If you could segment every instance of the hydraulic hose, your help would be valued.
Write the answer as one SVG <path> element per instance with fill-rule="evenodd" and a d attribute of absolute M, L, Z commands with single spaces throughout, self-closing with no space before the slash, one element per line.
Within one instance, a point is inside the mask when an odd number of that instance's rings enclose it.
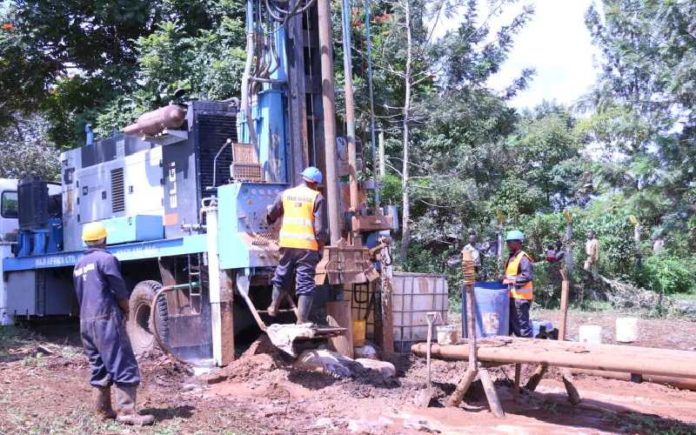
<path fill-rule="evenodd" d="M 151 303 L 151 317 L 153 320 L 153 334 L 158 344 L 163 351 L 179 362 L 188 365 L 192 365 L 192 363 L 178 357 L 161 336 L 158 328 L 157 313 L 159 298 L 165 293 L 169 291 L 195 287 L 200 285 L 200 283 L 193 283 L 189 284 L 184 284 L 162 287 L 155 295 Z"/>

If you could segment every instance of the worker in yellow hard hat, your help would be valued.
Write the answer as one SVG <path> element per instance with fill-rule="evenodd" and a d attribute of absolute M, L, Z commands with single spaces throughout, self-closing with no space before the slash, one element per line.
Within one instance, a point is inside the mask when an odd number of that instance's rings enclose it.
<path fill-rule="evenodd" d="M 106 251 L 107 230 L 100 221 L 83 225 L 82 238 L 88 249 L 74 267 L 74 285 L 80 308 L 80 329 L 82 342 L 89 361 L 91 373 L 90 384 L 95 387 L 94 402 L 96 414 L 103 419 L 114 419 L 124 424 L 135 425 L 153 424 L 155 418 L 151 415 L 140 415 L 135 411 L 136 393 L 140 380 L 139 368 L 126 332 L 125 323 L 129 310 L 129 293 L 121 273 L 118 260 L 111 254 Z M 118 415 L 114 411 L 111 404 L 111 387 L 115 383 L 118 408 Z"/>

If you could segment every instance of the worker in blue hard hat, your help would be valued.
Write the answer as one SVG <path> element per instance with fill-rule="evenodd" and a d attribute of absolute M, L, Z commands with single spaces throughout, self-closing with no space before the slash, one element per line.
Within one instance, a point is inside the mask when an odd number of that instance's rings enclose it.
<path fill-rule="evenodd" d="M 106 250 L 107 229 L 100 221 L 83 225 L 82 238 L 87 247 L 83 257 L 75 265 L 73 276 L 75 290 L 80 309 L 80 334 L 91 370 L 90 383 L 94 388 L 94 405 L 97 416 L 103 419 L 115 419 L 119 422 L 131 425 L 148 425 L 154 422 L 153 415 L 139 415 L 135 409 L 137 388 L 140 382 L 139 368 L 126 331 L 125 322 L 129 312 L 129 293 L 121 273 L 118 260 Z M 114 412 L 111 402 L 111 385 L 115 385 L 118 413 Z"/>
<path fill-rule="evenodd" d="M 529 255 L 522 250 L 522 246 L 524 239 L 524 234 L 518 230 L 512 230 L 507 233 L 506 239 L 506 243 L 510 253 L 505 266 L 505 275 L 503 283 L 508 285 L 510 298 L 510 333 L 520 337 L 533 338 L 533 329 L 529 314 L 533 297 L 533 264 Z"/>
<path fill-rule="evenodd" d="M 315 278 L 316 268 L 328 238 L 327 226 L 325 219 L 325 201 L 319 190 L 323 180 L 321 171 L 315 167 L 307 167 L 302 173 L 302 182 L 297 186 L 286 190 L 280 194 L 268 211 L 267 216 L 267 224 L 272 224 L 282 217 L 279 242 L 281 256 L 272 281 L 273 286 L 272 301 L 266 312 L 271 316 L 275 317 L 284 294 L 295 275 L 295 292 L 298 299 L 298 324 L 309 323 L 310 315 L 315 293 Z"/>

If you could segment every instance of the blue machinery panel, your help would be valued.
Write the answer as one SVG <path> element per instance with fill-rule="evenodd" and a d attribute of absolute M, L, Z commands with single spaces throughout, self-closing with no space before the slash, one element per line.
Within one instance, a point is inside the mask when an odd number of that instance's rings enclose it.
<path fill-rule="evenodd" d="M 234 183 L 229 185 L 221 186 L 218 190 L 219 218 L 219 249 L 220 265 L 222 269 L 232 269 L 266 267 L 272 267 L 277 264 L 278 246 L 265 222 L 267 207 L 272 204 L 278 194 L 286 188 L 286 184 L 250 183 Z M 199 234 L 181 238 L 140 242 L 109 246 L 108 250 L 121 261 L 129 261 L 207 252 L 207 234 Z M 81 256 L 82 252 L 64 252 L 52 254 L 3 259 L 4 272 L 74 266 Z"/>
<path fill-rule="evenodd" d="M 164 229 L 162 216 L 146 215 L 137 215 L 133 216 L 116 217 L 102 221 L 107 229 L 109 244 L 116 244 L 129 243 L 137 241 L 143 241 L 158 240 L 164 238 Z"/>
<path fill-rule="evenodd" d="M 219 226 L 219 250 L 220 268 L 225 269 L 232 269 L 262 267 L 271 267 L 277 265 L 277 258 L 278 248 L 265 222 L 265 218 L 267 207 L 272 204 L 278 194 L 287 187 L 283 184 L 249 183 L 235 183 L 218 188 Z"/>

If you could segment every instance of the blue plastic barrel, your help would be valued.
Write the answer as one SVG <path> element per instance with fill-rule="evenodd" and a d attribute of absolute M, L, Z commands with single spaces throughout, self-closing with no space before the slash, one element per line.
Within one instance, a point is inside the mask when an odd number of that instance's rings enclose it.
<path fill-rule="evenodd" d="M 475 325 L 477 337 L 485 337 L 501 335 L 509 335 L 509 292 L 507 286 L 497 282 L 476 282 L 474 286 L 475 305 L 475 314 L 476 318 Z M 467 337 L 467 317 L 466 294 L 462 289 L 462 337 Z"/>

